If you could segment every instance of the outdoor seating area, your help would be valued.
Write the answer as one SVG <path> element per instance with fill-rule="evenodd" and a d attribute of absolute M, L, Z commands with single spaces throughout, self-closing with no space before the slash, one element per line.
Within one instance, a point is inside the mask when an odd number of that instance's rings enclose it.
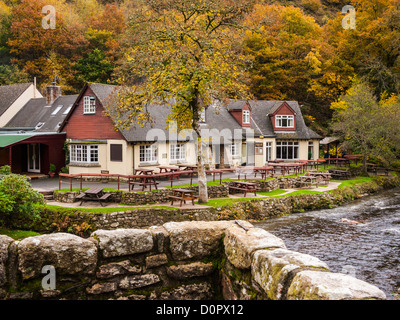
<path fill-rule="evenodd" d="M 116 186 L 118 191 L 140 192 L 157 190 L 171 187 L 171 191 L 165 195 L 170 201 L 172 207 L 177 201 L 180 207 L 187 204 L 194 206 L 198 197 L 193 189 L 185 187 L 194 185 L 193 179 L 197 177 L 197 166 L 178 163 L 176 166 L 157 166 L 153 168 L 139 168 L 134 171 L 135 175 L 99 174 L 82 173 L 78 174 L 59 174 L 59 189 L 62 189 L 63 184 L 68 184 L 68 188 L 63 189 L 76 190 L 78 184 L 81 191 L 75 198 L 80 201 L 80 206 L 85 202 L 98 202 L 102 207 L 107 202 L 116 200 L 109 192 L 105 192 L 103 187 L 92 187 L 82 192 L 84 185 L 95 182 Z M 265 181 L 280 177 L 289 177 L 297 178 L 297 187 L 289 188 L 308 189 L 314 187 L 328 187 L 331 180 L 345 180 L 350 179 L 350 173 L 347 169 L 335 168 L 325 169 L 329 163 L 338 164 L 341 160 L 343 165 L 359 159 L 358 157 L 309 160 L 298 161 L 291 163 L 279 161 L 270 162 L 262 167 L 241 166 L 234 168 L 222 168 L 205 170 L 209 181 L 216 182 L 212 185 L 218 185 L 228 182 L 226 193 L 234 197 L 239 194 L 244 196 L 257 197 L 260 190 L 260 181 Z M 371 164 L 367 169 L 375 173 L 381 168 Z M 116 190 L 114 187 L 109 189 Z"/>

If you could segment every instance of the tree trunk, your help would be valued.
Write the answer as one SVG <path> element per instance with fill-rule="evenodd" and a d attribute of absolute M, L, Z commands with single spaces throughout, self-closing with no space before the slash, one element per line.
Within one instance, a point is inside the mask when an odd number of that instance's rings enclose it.
<path fill-rule="evenodd" d="M 206 145 L 207 144 L 203 143 L 202 138 L 198 136 L 198 145 L 197 149 L 198 153 L 197 155 L 198 161 L 198 178 L 199 194 L 199 198 L 198 202 L 201 203 L 206 203 L 208 202 L 208 198 L 207 179 L 205 167 Z"/>
<path fill-rule="evenodd" d="M 367 166 L 367 154 L 368 153 L 364 152 L 363 157 L 363 173 L 366 175 L 368 175 Z"/>

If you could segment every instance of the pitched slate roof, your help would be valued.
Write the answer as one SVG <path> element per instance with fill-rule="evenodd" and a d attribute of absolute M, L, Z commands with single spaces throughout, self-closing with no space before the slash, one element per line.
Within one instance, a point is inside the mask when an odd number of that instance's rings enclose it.
<path fill-rule="evenodd" d="M 20 96 L 33 84 L 31 83 L 26 83 L 24 84 L 16 84 L 10 85 L 0 86 L 0 115 L 2 115 Z"/>
<path fill-rule="evenodd" d="M 278 139 L 291 139 L 300 140 L 321 139 L 323 138 L 306 126 L 299 104 L 295 101 L 286 101 L 286 102 L 295 113 L 296 128 L 296 132 L 274 132 L 271 120 L 269 116 L 278 110 L 278 109 L 285 101 L 249 101 L 252 110 L 251 115 L 252 120 L 251 123 L 256 135 L 258 134 L 267 137 L 275 137 Z"/>
<path fill-rule="evenodd" d="M 296 132 L 291 133 L 279 132 L 274 132 L 272 124 L 268 115 L 274 113 L 285 101 L 243 101 L 232 100 L 227 106 L 218 106 L 215 104 L 210 105 L 206 111 L 206 123 L 202 124 L 201 128 L 207 129 L 226 130 L 230 130 L 233 138 L 235 130 L 242 130 L 243 135 L 247 129 L 243 128 L 239 124 L 230 113 L 229 110 L 241 110 L 246 103 L 248 102 L 251 109 L 251 128 L 256 136 L 273 137 L 279 139 L 293 139 L 300 140 L 321 139 L 323 138 L 307 127 L 304 121 L 299 104 L 295 101 L 286 101 L 296 114 Z M 168 139 L 169 132 L 166 128 L 167 124 L 167 117 L 170 112 L 172 101 L 167 105 L 151 104 L 146 107 L 153 122 L 147 124 L 143 127 L 139 125 L 134 125 L 127 129 L 120 129 L 121 133 L 128 142 L 144 142 L 149 140 L 148 132 L 152 129 L 158 129 L 160 134 L 158 140 Z M 110 97 L 118 92 L 119 86 L 93 83 L 87 84 L 106 108 Z"/>
<path fill-rule="evenodd" d="M 78 96 L 78 95 L 59 96 L 53 103 L 52 105 L 48 106 L 46 102 L 46 98 L 38 98 L 29 100 L 25 105 L 10 121 L 5 127 L 24 128 L 36 128 L 36 132 L 58 132 L 59 124 L 62 123 L 67 114 L 68 109 L 71 108 Z M 41 127 L 37 125 L 42 124 Z"/>

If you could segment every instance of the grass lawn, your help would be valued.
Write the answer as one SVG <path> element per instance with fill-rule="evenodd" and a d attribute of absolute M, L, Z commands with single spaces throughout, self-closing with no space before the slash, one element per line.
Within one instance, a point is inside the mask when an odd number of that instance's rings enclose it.
<path fill-rule="evenodd" d="M 331 180 L 331 182 L 334 182 L 341 183 L 339 187 L 338 188 L 340 189 L 348 187 L 351 187 L 358 184 L 364 183 L 368 183 L 373 181 L 373 178 L 369 177 L 357 177 L 351 180 Z"/>
<path fill-rule="evenodd" d="M 4 228 L 0 228 L 0 235 L 5 235 L 10 237 L 14 239 L 15 240 L 20 240 L 28 237 L 40 235 L 41 234 L 32 231 L 16 230 L 9 230 Z"/>

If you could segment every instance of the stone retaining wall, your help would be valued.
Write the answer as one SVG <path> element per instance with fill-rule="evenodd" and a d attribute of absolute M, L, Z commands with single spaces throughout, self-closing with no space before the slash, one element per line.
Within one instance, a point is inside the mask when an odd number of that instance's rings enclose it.
<path fill-rule="evenodd" d="M 115 191 L 109 192 L 112 194 L 111 199 L 112 202 L 120 203 L 126 205 L 142 205 L 164 203 L 171 201 L 169 197 L 172 193 L 171 189 L 159 189 L 155 190 L 146 192 L 131 192 Z M 229 196 L 229 191 L 228 186 L 223 184 L 219 186 L 208 186 L 208 192 L 209 198 L 223 198 Z M 76 200 L 76 196 L 81 192 L 66 192 L 54 191 L 54 200 L 59 202 L 66 203 L 74 203 Z M 185 187 L 185 189 L 193 190 L 198 193 L 198 186 L 193 187 Z"/>
<path fill-rule="evenodd" d="M 58 233 L 27 238 L 18 242 L 6 236 L 0 236 L 0 299 L 141 299 L 172 300 L 239 299 L 267 299 L 276 300 L 309 299 L 322 300 L 363 299 L 386 299 L 385 294 L 375 286 L 347 275 L 330 272 L 328 266 L 317 258 L 288 250 L 282 240 L 261 229 L 255 228 L 246 221 L 220 221 L 216 222 L 172 222 L 146 229 L 96 230 L 88 240 L 70 234 Z M 46 274 L 43 270 L 44 266 L 52 266 L 56 269 L 55 289 L 43 290 L 42 281 Z"/>

